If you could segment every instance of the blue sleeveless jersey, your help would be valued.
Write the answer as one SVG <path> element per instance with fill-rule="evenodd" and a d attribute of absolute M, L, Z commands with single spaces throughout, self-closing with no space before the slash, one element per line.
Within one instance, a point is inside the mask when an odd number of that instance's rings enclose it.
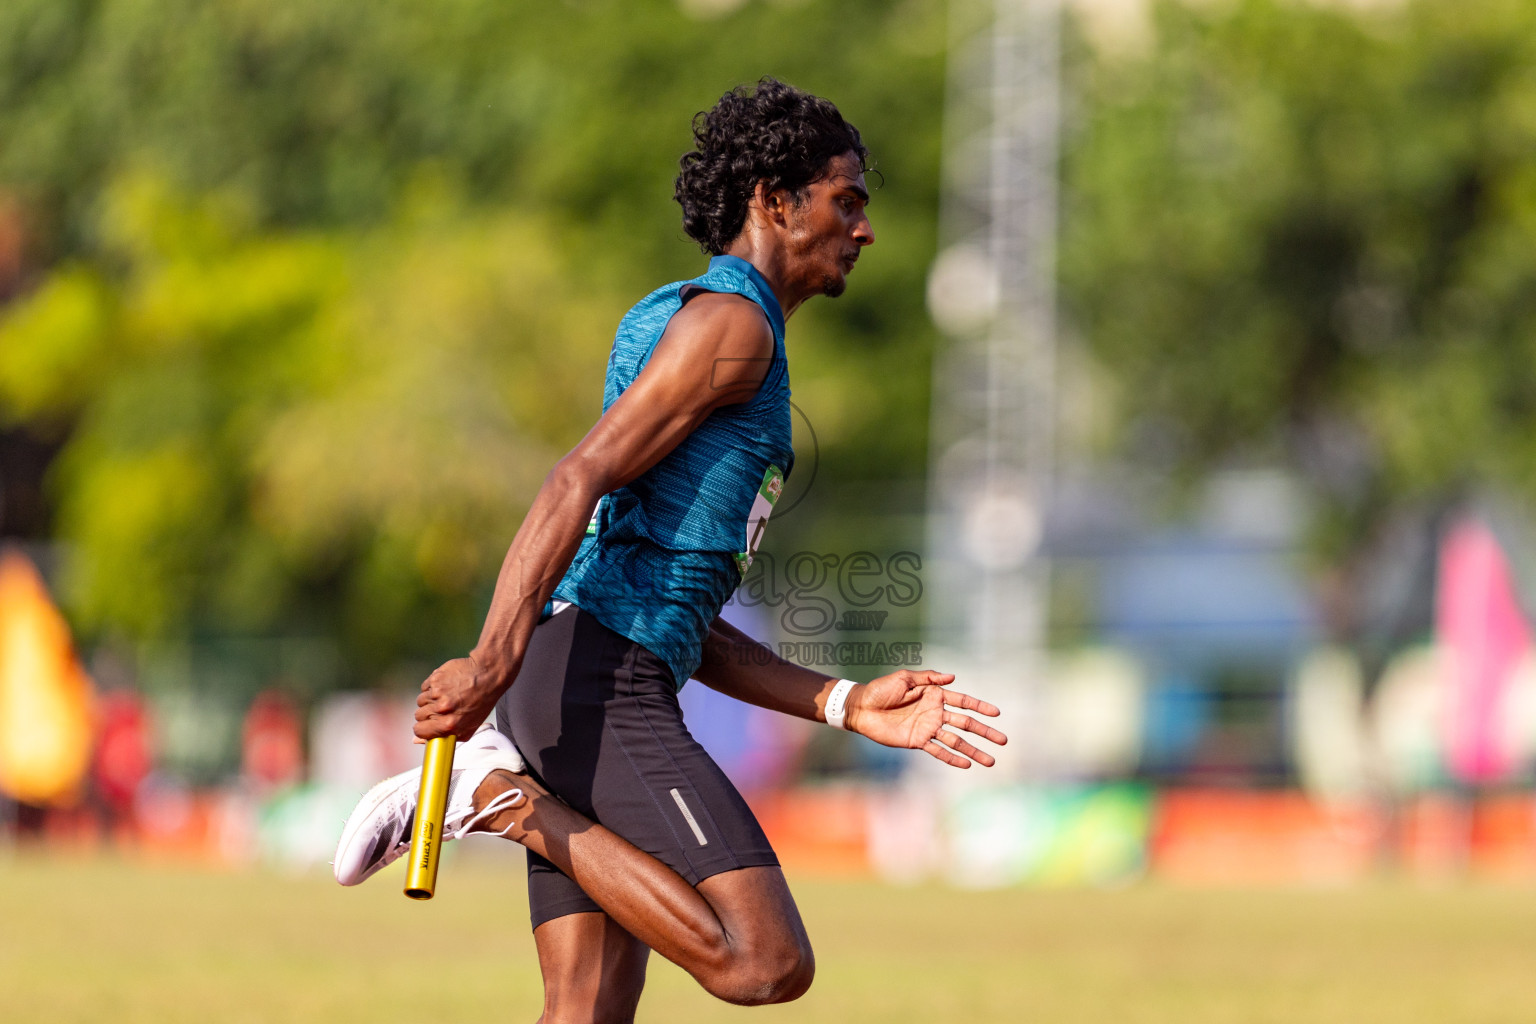
<path fill-rule="evenodd" d="M 740 294 L 761 306 L 772 328 L 775 347 L 762 386 L 749 401 L 716 409 L 670 453 L 644 474 L 601 498 L 587 534 L 553 597 L 576 604 L 608 627 L 660 656 L 670 667 L 679 688 L 697 668 L 709 626 L 741 581 L 793 462 L 790 396 L 782 311 L 766 280 L 746 260 L 718 255 L 700 277 L 659 288 L 635 305 L 620 322 L 607 368 L 604 393 L 605 413 L 643 370 L 669 322 L 693 290 Z"/>

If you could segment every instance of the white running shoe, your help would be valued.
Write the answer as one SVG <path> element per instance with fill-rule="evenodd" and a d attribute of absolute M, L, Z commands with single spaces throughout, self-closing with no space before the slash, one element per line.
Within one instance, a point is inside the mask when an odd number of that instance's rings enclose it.
<path fill-rule="evenodd" d="M 422 773 L 418 768 L 387 778 L 365 794 L 345 823 L 333 864 L 336 880 L 343 885 L 357 885 L 408 852 Z M 509 738 L 493 729 L 482 729 L 456 748 L 443 829 L 443 841 L 463 837 L 475 824 L 516 803 L 523 793 L 520 789 L 506 791 L 477 813 L 473 806 L 473 793 L 490 772 L 503 769 L 517 774 L 525 771 L 525 762 Z"/>

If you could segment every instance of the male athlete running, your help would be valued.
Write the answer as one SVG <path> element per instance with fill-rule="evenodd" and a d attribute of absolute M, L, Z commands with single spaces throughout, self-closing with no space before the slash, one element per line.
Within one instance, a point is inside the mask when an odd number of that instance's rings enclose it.
<path fill-rule="evenodd" d="M 904 670 L 861 685 L 777 660 L 763 666 L 756 643 L 717 616 L 744 573 L 793 460 L 784 321 L 812 295 L 839 296 L 862 248 L 872 243 L 861 136 L 829 102 L 766 78 L 753 89 L 737 88 L 694 122 L 696 148 L 684 156 L 676 187 L 685 229 L 713 257 L 705 274 L 649 294 L 621 320 L 608 365 L 602 416 L 588 435 L 549 474 L 509 548 L 480 640 L 469 656 L 443 664 L 421 686 L 415 735 L 467 737 L 457 753 L 445 833 L 495 832 L 527 847 L 532 921 L 545 989 L 543 1021 L 632 1021 L 652 948 L 685 969 L 715 996 L 739 1005 L 788 1001 L 806 992 L 815 969 L 809 941 L 773 851 L 746 803 L 683 725 L 676 690 L 691 676 L 720 692 L 776 711 L 842 726 L 888 746 L 920 749 L 957 768 L 995 762 L 960 736 L 966 731 L 1001 745 L 1003 734 L 952 708 L 996 716 L 996 707 L 944 688 L 952 675 Z M 350 817 L 334 864 L 339 882 L 357 884 L 406 851 L 420 775 L 410 771 L 377 785 Z M 496 728 L 479 729 L 494 709 Z"/>

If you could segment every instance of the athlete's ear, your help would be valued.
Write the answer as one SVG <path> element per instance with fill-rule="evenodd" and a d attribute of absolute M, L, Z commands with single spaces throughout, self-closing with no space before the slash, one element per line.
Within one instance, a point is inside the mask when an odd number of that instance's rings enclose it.
<path fill-rule="evenodd" d="M 759 181 L 754 191 L 753 204 L 770 223 L 779 226 L 787 226 L 788 210 L 790 203 L 790 194 L 783 188 L 770 190 L 766 181 Z"/>

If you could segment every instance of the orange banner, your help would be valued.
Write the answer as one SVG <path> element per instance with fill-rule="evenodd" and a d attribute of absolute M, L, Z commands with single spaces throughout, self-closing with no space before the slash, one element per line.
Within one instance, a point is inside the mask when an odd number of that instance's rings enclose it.
<path fill-rule="evenodd" d="M 67 624 L 50 599 L 41 576 L 31 562 L 17 550 L 0 551 L 0 791 L 21 802 L 36 805 L 70 804 L 77 799 L 90 762 L 93 737 L 92 684 L 76 657 Z"/>

